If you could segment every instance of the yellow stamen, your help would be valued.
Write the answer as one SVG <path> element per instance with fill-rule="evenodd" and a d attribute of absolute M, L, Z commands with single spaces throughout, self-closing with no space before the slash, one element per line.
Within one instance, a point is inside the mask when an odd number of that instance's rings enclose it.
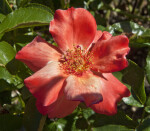
<path fill-rule="evenodd" d="M 82 73 L 88 70 L 89 70 L 89 67 L 90 69 L 92 63 L 91 60 L 91 55 L 87 55 L 89 54 L 84 51 L 86 50 L 82 50 L 80 46 L 74 46 L 74 50 L 67 50 L 66 53 L 60 61 L 60 65 L 61 69 L 63 69 L 65 74 L 69 75 L 70 74 L 76 75 L 78 76 L 82 75 Z"/>

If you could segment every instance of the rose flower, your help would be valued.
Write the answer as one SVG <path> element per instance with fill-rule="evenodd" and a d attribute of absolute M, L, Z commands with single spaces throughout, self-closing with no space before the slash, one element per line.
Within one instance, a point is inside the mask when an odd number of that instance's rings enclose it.
<path fill-rule="evenodd" d="M 76 8 L 76 9 L 72 7 L 67 10 L 58 10 L 55 12 L 54 19 L 50 22 L 50 26 L 49 30 L 52 35 L 54 40 L 58 45 L 58 47 L 52 45 L 48 43 L 38 35 L 32 42 L 28 44 L 19 51 L 16 55 L 16 59 L 17 59 L 25 63 L 31 70 L 35 72 L 32 76 L 29 77 L 24 80 L 25 85 L 37 100 L 36 102 L 37 110 L 44 115 L 48 115 L 49 118 L 59 118 L 64 117 L 72 113 L 77 106 L 78 106 L 80 102 L 84 102 L 86 106 L 92 108 L 95 112 L 108 115 L 114 115 L 117 111 L 117 104 L 123 97 L 127 97 L 131 94 L 125 85 L 124 85 L 110 73 L 112 72 L 120 71 L 129 65 L 125 57 L 129 51 L 129 46 L 128 48 L 129 40 L 125 35 L 113 36 L 109 33 L 105 31 L 97 31 L 97 27 L 96 22 L 93 16 L 86 10 L 82 8 Z"/>

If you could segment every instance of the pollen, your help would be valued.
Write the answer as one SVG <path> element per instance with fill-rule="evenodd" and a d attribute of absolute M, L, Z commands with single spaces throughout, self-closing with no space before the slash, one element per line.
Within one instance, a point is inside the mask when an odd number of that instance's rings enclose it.
<path fill-rule="evenodd" d="M 83 72 L 85 72 L 90 69 L 92 64 L 91 59 L 91 54 L 90 56 L 88 51 L 88 54 L 84 49 L 83 51 L 79 45 L 77 46 L 74 45 L 74 49 L 72 50 L 67 50 L 65 54 L 61 59 L 60 62 L 60 68 L 63 69 L 64 73 L 68 75 L 70 74 L 74 75 L 81 76 Z"/>

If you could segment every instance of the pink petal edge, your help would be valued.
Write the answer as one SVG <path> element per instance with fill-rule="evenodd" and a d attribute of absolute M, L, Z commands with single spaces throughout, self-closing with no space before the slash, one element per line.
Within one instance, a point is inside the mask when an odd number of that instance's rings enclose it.
<path fill-rule="evenodd" d="M 91 105 L 99 102 L 103 100 L 101 93 L 100 94 L 101 82 L 100 83 L 99 78 L 96 77 L 90 72 L 84 74 L 80 77 L 72 75 L 71 75 L 67 78 L 65 82 L 66 82 L 66 86 L 65 87 L 64 92 L 67 98 L 67 99 L 71 100 L 82 101 L 80 102 L 85 102 L 87 106 L 90 106 Z"/>

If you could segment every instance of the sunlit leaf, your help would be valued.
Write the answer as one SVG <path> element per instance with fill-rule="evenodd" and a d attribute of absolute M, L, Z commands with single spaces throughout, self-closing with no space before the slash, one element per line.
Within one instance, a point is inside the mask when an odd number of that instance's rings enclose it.
<path fill-rule="evenodd" d="M 10 72 L 4 67 L 0 66 L 0 79 L 2 79 L 1 82 L 2 80 L 2 84 L 0 84 L 0 87 L 4 86 L 3 87 L 3 89 L 1 88 L 3 92 L 3 90 L 8 90 L 8 86 L 9 86 L 9 90 L 13 90 L 14 88 L 18 88 L 18 89 L 22 87 L 23 85 L 22 80 L 18 77 L 14 75 L 10 74 Z M 11 85 L 8 85 L 9 84 Z"/>
<path fill-rule="evenodd" d="M 5 32 L 16 29 L 17 28 L 21 28 L 34 26 L 49 25 L 50 22 L 53 18 L 52 14 L 45 9 L 42 9 L 34 7 L 30 7 L 26 8 L 21 8 L 13 12 L 6 16 L 6 17 L 2 22 L 0 25 L 0 33 Z"/>
<path fill-rule="evenodd" d="M 30 4 L 26 7 L 30 7 L 37 8 L 44 10 L 47 10 L 49 13 L 54 14 L 54 12 L 49 8 L 48 7 L 41 4 L 33 3 Z"/>
<path fill-rule="evenodd" d="M 150 113 L 150 106 L 146 106 L 145 109 L 146 112 L 149 113 Z"/>
<path fill-rule="evenodd" d="M 50 123 L 47 123 L 44 128 L 44 131 L 50 131 L 48 130 L 53 131 L 57 131 L 55 130 L 62 131 L 76 131 L 77 130 L 76 125 L 76 121 L 78 118 L 78 113 L 79 112 L 75 111 L 73 113 L 64 118 L 57 119 L 55 120 L 51 120 Z"/>
<path fill-rule="evenodd" d="M 0 42 L 0 64 L 4 64 L 5 65 L 14 58 L 15 54 L 16 54 L 14 50 L 11 45 L 10 45 L 6 42 L 2 41 L 4 42 Z"/>
<path fill-rule="evenodd" d="M 131 22 L 119 22 L 121 23 L 116 23 L 109 27 L 108 29 L 111 34 L 115 35 L 124 34 L 129 37 L 130 42 L 130 46 L 133 47 L 141 47 L 150 46 L 150 29 L 147 29 L 142 26 L 138 25 L 137 23 Z"/>
<path fill-rule="evenodd" d="M 108 28 L 111 34 L 116 35 L 120 34 L 121 33 L 132 33 L 137 35 L 138 36 L 145 35 L 146 37 L 147 33 L 150 33 L 149 31 L 150 31 L 150 30 L 147 30 L 142 26 L 141 26 L 136 23 L 129 21 L 127 21 L 125 22 L 116 23 L 111 26 L 108 27 L 110 28 Z"/>
<path fill-rule="evenodd" d="M 97 30 L 106 31 L 108 31 L 108 29 L 103 26 L 99 25 L 97 25 Z"/>
<path fill-rule="evenodd" d="M 82 113 L 83 111 L 83 115 L 85 119 L 89 119 L 91 116 L 95 114 L 95 112 L 90 108 L 86 108 L 88 109 L 83 109 Z"/>
<path fill-rule="evenodd" d="M 44 131 L 50 131 L 48 130 L 53 131 L 64 131 L 64 126 L 65 128 L 66 121 L 60 121 L 62 122 L 56 121 L 53 122 L 47 126 L 45 127 Z"/>

